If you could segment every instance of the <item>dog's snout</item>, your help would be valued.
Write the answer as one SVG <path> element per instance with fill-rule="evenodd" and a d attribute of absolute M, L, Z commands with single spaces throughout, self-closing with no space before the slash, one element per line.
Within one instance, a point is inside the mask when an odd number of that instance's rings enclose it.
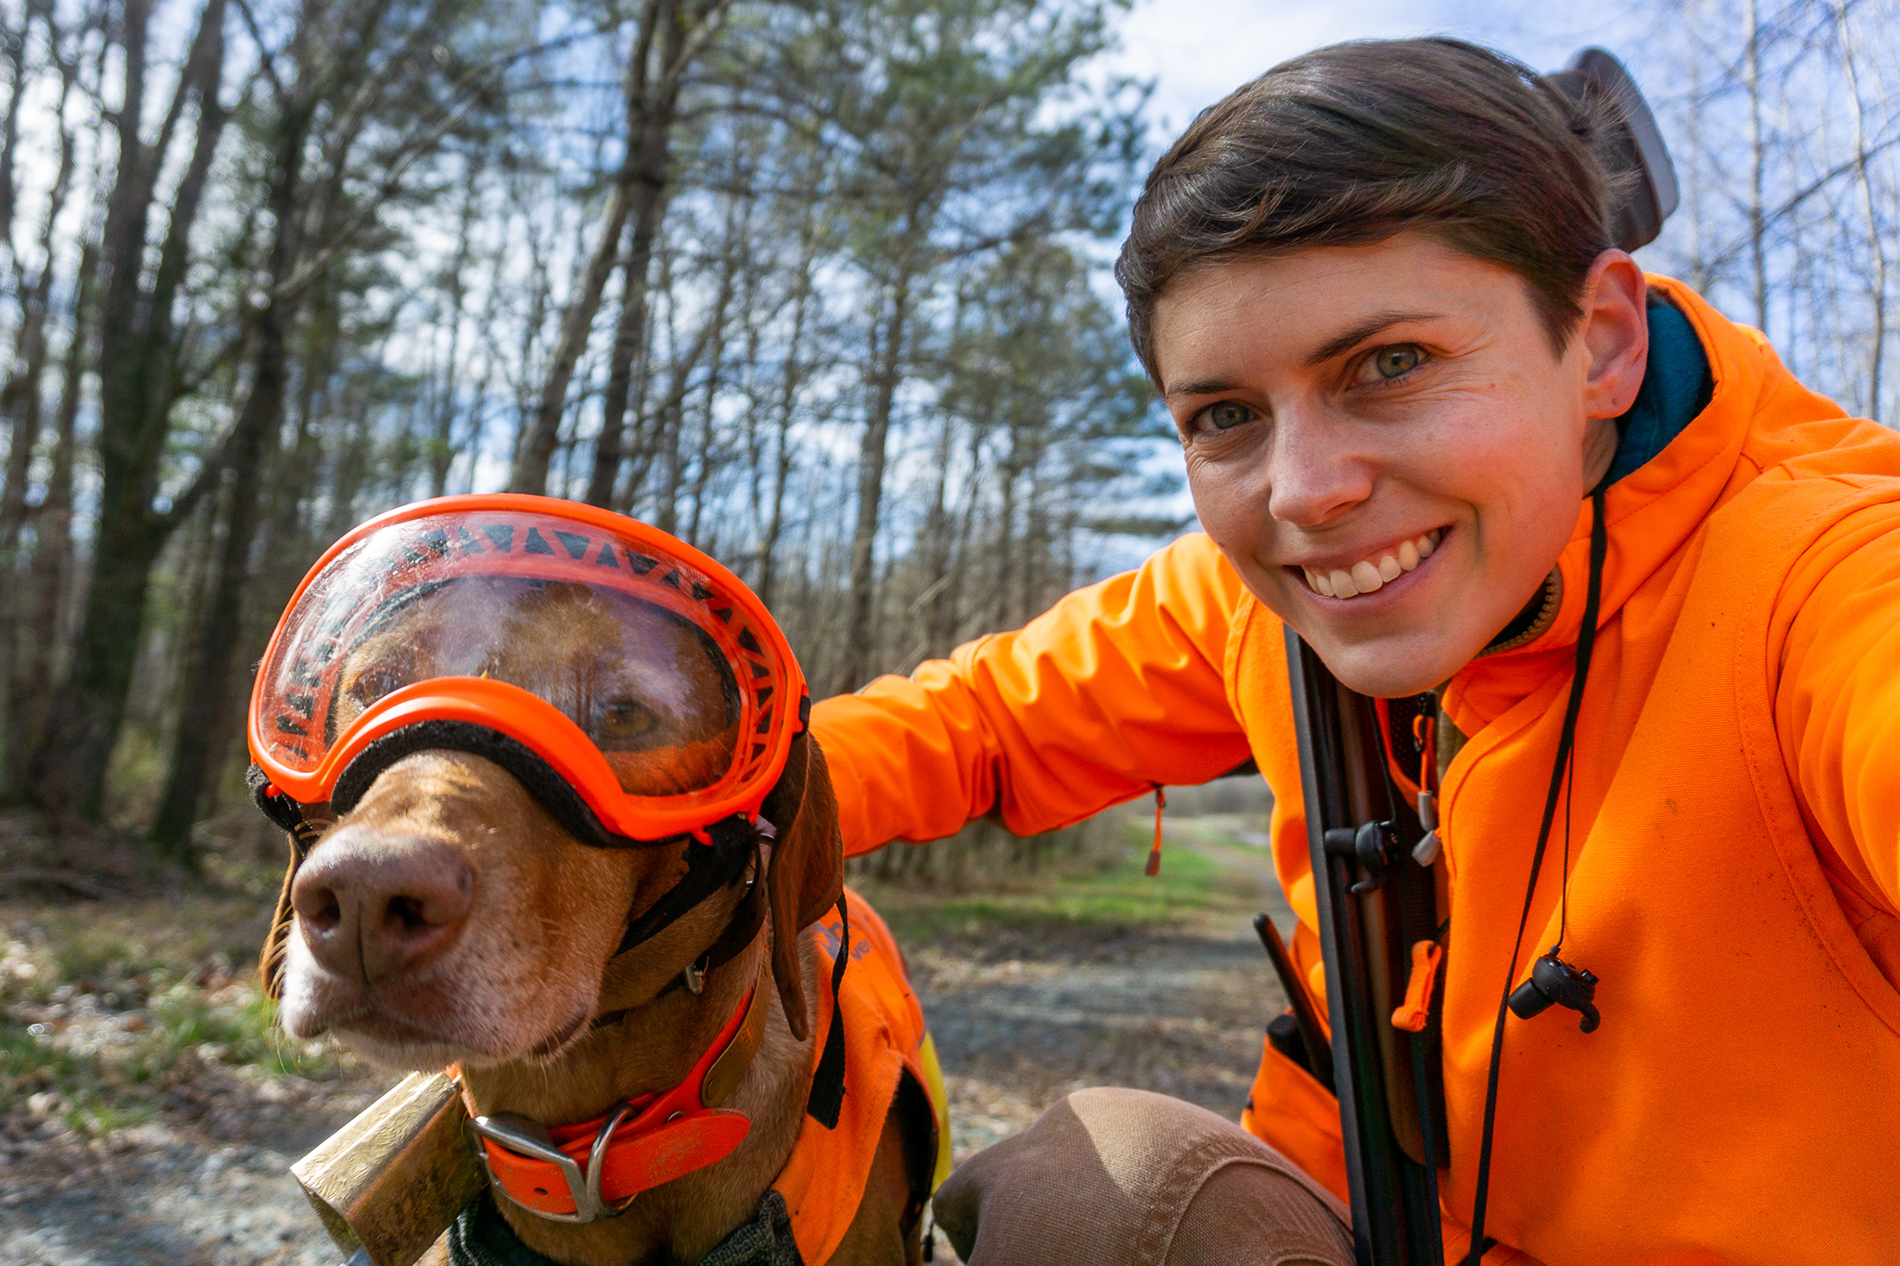
<path fill-rule="evenodd" d="M 330 835 L 299 870 L 291 894 L 304 939 L 318 962 L 333 972 L 378 982 L 415 969 L 455 943 L 473 904 L 475 876 L 463 853 L 443 841 L 404 835 L 390 835 L 363 828 L 345 827 Z"/>

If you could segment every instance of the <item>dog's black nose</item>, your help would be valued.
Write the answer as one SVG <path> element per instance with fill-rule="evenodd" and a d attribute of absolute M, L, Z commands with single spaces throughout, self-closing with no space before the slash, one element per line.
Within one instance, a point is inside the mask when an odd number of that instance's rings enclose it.
<path fill-rule="evenodd" d="M 472 905 L 475 875 L 461 852 L 445 842 L 407 835 L 390 835 L 367 828 L 344 826 L 326 838 L 299 869 L 290 894 L 306 942 L 318 962 L 331 971 L 375 983 L 404 974 L 444 950 L 456 940 Z"/>

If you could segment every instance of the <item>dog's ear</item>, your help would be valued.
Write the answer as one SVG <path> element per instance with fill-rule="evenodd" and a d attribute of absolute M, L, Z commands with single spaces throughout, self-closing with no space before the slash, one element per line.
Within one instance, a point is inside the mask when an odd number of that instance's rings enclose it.
<path fill-rule="evenodd" d="M 784 773 L 762 806 L 762 813 L 778 831 L 766 879 L 772 926 L 772 966 L 783 1008 L 793 1035 L 802 1041 L 809 1031 L 797 934 L 823 917 L 838 900 L 842 891 L 843 857 L 837 806 L 822 751 L 808 732 L 794 738 Z"/>
<path fill-rule="evenodd" d="M 311 821 L 298 816 L 293 823 L 279 823 L 288 827 L 285 834 L 290 857 L 270 928 L 260 954 L 259 967 L 260 985 L 267 996 L 274 1001 L 281 1001 L 285 971 L 285 962 L 294 915 L 292 904 L 292 887 L 300 865 L 329 822 L 328 807 L 324 806 L 317 820 Z"/>
<path fill-rule="evenodd" d="M 293 842 L 291 862 L 286 872 L 268 935 L 260 954 L 259 969 L 260 984 L 267 996 L 275 1002 L 282 999 L 286 956 L 293 915 L 291 900 L 292 885 L 296 876 L 299 857 Z"/>

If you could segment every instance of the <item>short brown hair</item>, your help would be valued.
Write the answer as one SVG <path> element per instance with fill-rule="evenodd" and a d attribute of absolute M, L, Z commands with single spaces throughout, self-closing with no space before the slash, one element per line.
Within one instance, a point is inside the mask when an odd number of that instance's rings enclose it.
<path fill-rule="evenodd" d="M 1237 257 L 1319 245 L 1343 246 L 1376 242 L 1405 229 L 1424 229 L 1463 253 L 1507 267 L 1526 281 L 1555 350 L 1561 353 L 1581 315 L 1581 291 L 1595 258 L 1611 245 L 1608 177 L 1590 145 L 1605 124 L 1592 108 L 1575 106 L 1530 69 L 1505 55 L 1456 39 L 1426 38 L 1335 44 L 1284 62 L 1203 112 L 1149 173 L 1115 270 L 1126 297 L 1131 340 L 1150 376 L 1159 384 L 1152 332 L 1153 308 L 1167 285 L 1188 269 Z"/>

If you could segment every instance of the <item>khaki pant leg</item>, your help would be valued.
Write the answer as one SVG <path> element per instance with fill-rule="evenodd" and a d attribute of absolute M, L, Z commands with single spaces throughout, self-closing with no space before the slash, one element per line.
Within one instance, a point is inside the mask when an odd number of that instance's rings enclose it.
<path fill-rule="evenodd" d="M 969 1266 L 1059 1266 L 1106 1263 L 1154 1266 L 1351 1266 L 1353 1255 L 1347 1212 L 1340 1202 L 1272 1148 L 1220 1116 L 1180 1100 L 1141 1091 L 1098 1087 L 1076 1093 L 1051 1108 L 1030 1128 L 971 1157 L 951 1175 L 933 1201 L 936 1221 Z"/>

